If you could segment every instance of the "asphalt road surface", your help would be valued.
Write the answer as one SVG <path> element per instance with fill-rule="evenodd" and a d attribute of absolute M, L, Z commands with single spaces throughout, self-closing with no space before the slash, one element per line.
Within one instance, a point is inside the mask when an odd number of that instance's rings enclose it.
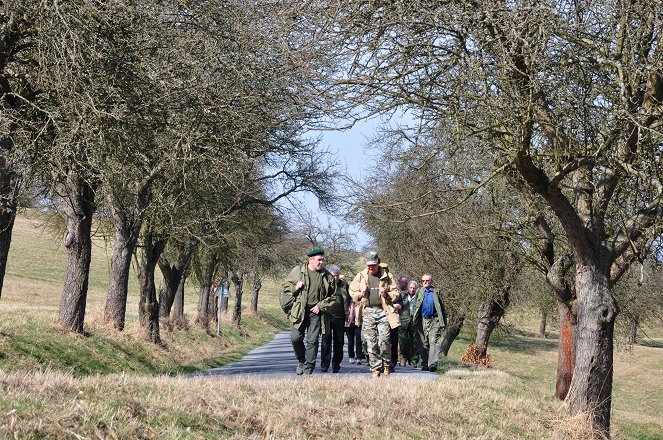
<path fill-rule="evenodd" d="M 196 376 L 255 376 L 259 378 L 300 378 L 307 375 L 299 376 L 295 374 L 297 363 L 290 340 L 290 332 L 279 332 L 272 341 L 251 351 L 241 359 L 232 363 L 196 374 Z M 362 365 L 350 364 L 346 349 L 348 345 L 344 345 L 344 356 L 339 373 L 331 373 L 331 366 L 328 373 L 322 373 L 320 366 L 320 350 L 318 350 L 318 357 L 313 376 L 329 375 L 331 377 L 343 377 L 348 374 L 370 376 L 370 372 L 365 359 Z M 414 369 L 409 366 L 402 367 L 398 365 L 391 376 L 426 379 L 434 379 L 437 374 Z"/>

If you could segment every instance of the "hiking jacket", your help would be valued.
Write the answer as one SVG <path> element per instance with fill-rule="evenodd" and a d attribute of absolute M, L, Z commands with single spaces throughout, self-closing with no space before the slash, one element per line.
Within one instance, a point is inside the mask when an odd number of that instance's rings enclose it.
<path fill-rule="evenodd" d="M 295 328 L 300 328 L 304 322 L 307 299 L 306 286 L 310 285 L 310 279 L 308 275 L 308 264 L 306 263 L 293 268 L 284 282 L 282 288 L 283 292 L 294 297 L 295 301 L 288 316 L 291 323 Z M 323 335 L 329 326 L 329 313 L 336 301 L 335 286 L 334 278 L 324 267 L 322 270 L 322 283 L 324 292 L 320 301 L 316 305 L 319 307 L 320 311 Z M 305 287 L 299 291 L 295 291 L 295 287 L 298 281 L 304 281 Z"/>
<path fill-rule="evenodd" d="M 435 309 L 441 326 L 443 327 L 447 325 L 447 320 L 446 311 L 440 290 L 437 287 L 433 286 L 433 296 Z M 412 320 L 415 325 L 422 320 L 421 315 L 421 309 L 424 297 L 424 287 L 419 287 L 415 294 Z"/>
<path fill-rule="evenodd" d="M 391 273 L 381 267 L 381 273 L 379 279 L 379 287 L 384 287 L 388 294 L 386 297 L 380 296 L 382 307 L 386 314 L 391 328 L 397 328 L 400 324 L 399 314 L 394 310 L 393 303 L 397 301 L 400 297 L 400 293 Z M 362 311 L 366 304 L 366 298 L 358 299 L 359 294 L 364 291 L 368 281 L 368 267 L 357 274 L 350 285 L 350 294 L 355 302 L 359 305 L 359 309 Z"/>

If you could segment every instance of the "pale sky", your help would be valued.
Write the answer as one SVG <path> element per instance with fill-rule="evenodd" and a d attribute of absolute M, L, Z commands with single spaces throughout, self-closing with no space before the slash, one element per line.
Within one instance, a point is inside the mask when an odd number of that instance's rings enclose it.
<path fill-rule="evenodd" d="M 353 179 L 359 181 L 369 173 L 361 168 L 371 161 L 371 155 L 375 154 L 366 150 L 369 139 L 375 135 L 380 124 L 379 120 L 373 119 L 371 120 L 358 122 L 350 129 L 340 131 L 324 131 L 319 133 L 322 137 L 320 144 L 320 149 L 327 149 L 331 154 L 335 154 L 341 171 L 347 174 Z M 314 196 L 301 194 L 297 197 L 304 202 L 314 214 L 318 215 L 321 222 L 331 222 L 340 226 L 343 231 L 356 234 L 358 238 L 355 247 L 358 251 L 369 242 L 369 237 L 354 224 L 342 224 L 328 218 L 319 208 L 317 200 Z"/>

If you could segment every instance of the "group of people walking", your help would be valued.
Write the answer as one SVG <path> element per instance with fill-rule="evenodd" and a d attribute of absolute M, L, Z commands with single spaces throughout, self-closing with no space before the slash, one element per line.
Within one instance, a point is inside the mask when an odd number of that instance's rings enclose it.
<path fill-rule="evenodd" d="M 433 286 L 431 274 L 422 275 L 422 286 L 403 275 L 396 281 L 386 265 L 381 263 L 379 256 L 376 252 L 369 252 L 364 256 L 366 268 L 359 272 L 348 285 L 337 266 L 325 267 L 324 249 L 318 248 L 307 253 L 307 262 L 293 268 L 283 284 L 281 303 L 291 323 L 291 341 L 298 363 L 295 374 L 312 374 L 315 368 L 319 342 L 321 338 L 321 370 L 326 373 L 331 366 L 333 373 L 339 372 L 343 355 L 344 340 L 347 336 L 350 363 L 361 364 L 365 357 L 373 377 L 390 374 L 398 364 L 428 371 L 436 371 L 440 352 L 440 339 L 447 322 L 446 312 L 441 292 Z"/>

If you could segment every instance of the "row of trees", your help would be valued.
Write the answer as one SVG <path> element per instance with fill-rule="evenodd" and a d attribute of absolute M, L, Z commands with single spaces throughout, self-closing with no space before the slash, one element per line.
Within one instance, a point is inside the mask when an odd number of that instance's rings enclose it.
<path fill-rule="evenodd" d="M 562 331 L 560 355 L 569 356 L 572 379 L 563 391 L 573 413 L 585 413 L 599 435 L 609 435 L 613 363 L 613 337 L 619 309 L 613 288 L 634 261 L 644 262 L 661 230 L 663 190 L 661 160 L 663 109 L 663 22 L 661 2 L 519 2 L 470 0 L 454 2 L 400 1 L 341 2 L 313 0 L 307 4 L 320 47 L 335 47 L 338 69 L 323 72 L 319 86 L 341 117 L 359 117 L 366 114 L 404 114 L 405 126 L 399 133 L 413 147 L 408 150 L 411 167 L 418 170 L 441 164 L 421 178 L 440 179 L 428 200 L 437 209 L 423 208 L 429 219 L 471 195 L 477 195 L 484 210 L 492 204 L 505 207 L 504 216 L 494 220 L 493 234 L 478 241 L 478 248 L 499 250 L 505 263 L 512 258 L 527 258 L 545 275 L 559 306 Z M 373 205 L 363 204 L 372 211 L 381 207 L 407 224 L 413 215 L 396 207 L 417 203 L 421 195 L 394 200 L 378 197 Z M 474 256 L 471 269 L 487 267 L 481 279 L 500 280 L 500 264 L 483 266 L 487 253 Z M 377 164 L 380 176 L 393 179 L 395 170 Z M 518 246 L 528 251 L 523 257 L 510 256 Z M 492 286 L 507 293 L 505 284 L 498 282 Z M 487 188 L 489 181 L 508 190 Z M 479 157 L 489 162 L 475 169 Z M 464 169 L 455 169 L 456 162 L 464 163 Z"/>
<path fill-rule="evenodd" d="M 148 2 L 3 2 L 0 18 L 1 156 L 0 272 L 4 271 L 19 190 L 30 186 L 41 200 L 51 200 L 66 218 L 65 244 L 70 254 L 59 319 L 65 329 L 83 330 L 92 218 L 107 219 L 114 234 L 111 276 L 105 317 L 119 329 L 123 329 L 130 259 L 137 251 L 141 289 L 140 316 L 153 340 L 158 340 L 158 316 L 182 309 L 183 282 L 194 254 L 200 291 L 199 312 L 208 309 L 208 285 L 219 266 L 236 269 L 237 261 L 262 261 L 258 251 L 274 243 L 285 223 L 273 204 L 295 191 L 310 190 L 325 199 L 333 171 L 305 134 L 307 129 L 337 118 L 351 120 L 378 114 L 401 115 L 404 126 L 381 143 L 385 160 L 365 164 L 378 170 L 370 185 L 379 191 L 357 201 L 382 252 L 413 273 L 421 273 L 431 262 L 414 259 L 414 242 L 426 246 L 427 256 L 443 269 L 455 261 L 468 262 L 448 280 L 451 293 L 475 292 L 473 307 L 451 296 L 456 325 L 480 307 L 484 329 L 476 342 L 480 348 L 510 301 L 514 286 L 530 266 L 542 274 L 559 306 L 561 334 L 558 396 L 566 396 L 573 412 L 586 412 L 599 434 L 609 434 L 614 323 L 619 310 L 614 287 L 634 262 L 645 262 L 661 232 L 662 200 L 663 21 L 660 2 L 502 2 L 470 0 L 456 2 L 311 0 L 297 3 L 228 1 Z M 158 265 L 167 279 L 159 299 L 153 275 Z M 472 199 L 462 217 L 448 210 Z"/>
<path fill-rule="evenodd" d="M 46 2 L 5 1 L 0 3 L 0 144 L 0 164 L 2 215 L 0 229 L 0 286 L 4 273 L 19 196 L 27 194 L 43 208 L 63 214 L 65 227 L 64 242 L 69 258 L 58 320 L 65 329 L 83 332 L 94 218 L 112 238 L 110 280 L 104 316 L 118 331 L 124 328 L 131 261 L 136 254 L 140 287 L 140 321 L 153 341 L 159 342 L 159 316 L 183 317 L 183 281 L 192 272 L 201 287 L 197 320 L 206 326 L 211 278 L 222 269 L 240 281 L 244 272 L 261 273 L 261 247 L 282 240 L 287 230 L 284 215 L 276 209 L 277 202 L 295 192 L 310 191 L 324 199 L 333 180 L 333 164 L 306 135 L 305 124 L 319 117 L 307 104 L 308 81 L 304 68 L 316 59 L 295 50 L 287 8 L 239 1 L 202 2 Z M 157 297 L 155 271 L 158 266 L 164 275 L 164 287 Z"/>

